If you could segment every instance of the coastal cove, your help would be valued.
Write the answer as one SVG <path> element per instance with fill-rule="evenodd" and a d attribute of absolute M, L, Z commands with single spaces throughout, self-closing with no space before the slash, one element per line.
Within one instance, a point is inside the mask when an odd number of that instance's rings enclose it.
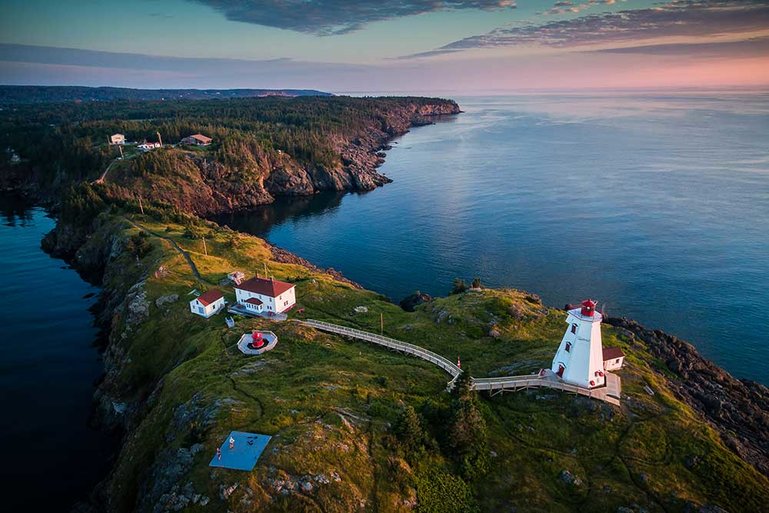
<path fill-rule="evenodd" d="M 29 510 L 31 503 L 37 507 L 50 506 L 52 511 L 66 511 L 76 502 L 86 499 L 98 481 L 107 473 L 116 445 L 110 436 L 88 426 L 96 382 L 103 373 L 102 363 L 94 343 L 98 335 L 89 309 L 95 302 L 99 289 L 83 281 L 74 269 L 44 253 L 40 246 L 41 238 L 56 225 L 43 209 L 34 207 L 17 198 L 0 196 L 2 254 L 0 254 L 0 292 L 6 301 L 1 331 L 0 404 L 4 420 L 0 429 L 1 448 L 7 462 L 0 471 L 4 489 L 14 493 L 4 493 L 3 506 L 10 511 Z M 46 489 L 41 497 L 40 488 Z"/>
<path fill-rule="evenodd" d="M 515 241 L 521 263 L 542 233 L 511 230 L 509 198 L 519 211 L 512 221 L 546 217 L 531 206 L 536 194 L 515 194 L 528 177 L 488 165 L 468 178 L 468 164 L 482 154 L 512 160 L 472 137 L 475 128 L 468 128 L 467 158 L 446 150 L 436 136 L 462 147 L 451 132 L 473 116 L 443 117 L 437 112 L 459 110 L 445 99 L 357 100 L 343 99 L 296 104 L 301 112 L 321 107 L 335 120 L 341 105 L 353 108 L 339 132 L 326 135 L 340 154 L 326 152 L 325 162 L 336 163 L 331 175 L 312 158 L 277 168 L 290 155 L 256 146 L 227 147 L 236 155 L 270 155 L 246 174 L 222 147 L 251 133 L 221 127 L 222 145 L 202 152 L 166 146 L 123 162 L 124 168 L 99 183 L 97 168 L 60 195 L 56 227 L 42 242 L 46 251 L 59 255 L 100 287 L 95 315 L 106 341 L 102 357 L 50 343 L 46 323 L 23 324 L 12 340 L 39 339 L 37 356 L 51 360 L 47 351 L 69 349 L 68 356 L 89 355 L 102 376 L 94 395 L 99 425 L 122 428 L 122 444 L 110 470 L 83 507 L 116 512 L 143 511 L 438 511 L 451 496 L 457 511 L 546 510 L 610 512 L 636 505 L 650 511 L 694 511 L 717 504 L 729 511 L 761 511 L 767 500 L 766 387 L 736 380 L 676 338 L 623 319 L 608 319 L 602 328 L 602 339 L 625 354 L 620 408 L 556 391 L 475 395 L 466 377 L 447 395 L 445 374 L 433 364 L 318 329 L 319 325 L 379 334 L 441 357 L 451 365 L 461 355 L 462 375 L 494 380 L 501 376 L 527 376 L 549 365 L 564 330 L 564 314 L 556 298 L 548 308 L 536 294 L 502 287 L 477 289 L 443 297 L 455 276 L 479 275 L 488 287 L 495 280 L 461 259 L 469 255 L 488 264 L 496 243 Z M 201 318 L 189 310 L 199 298 L 215 297 L 234 303 L 240 293 L 227 277 L 235 270 L 263 272 L 296 288 L 296 304 L 285 323 L 263 318 Z M 48 455 L 31 457 L 33 450 L 22 434 L 12 457 L 35 465 L 23 484 L 39 485 L 62 469 L 79 469 L 80 461 L 53 461 L 98 448 L 98 441 L 72 414 L 57 414 L 67 429 L 46 421 L 53 408 L 23 421 L 26 427 L 37 421 L 55 431 L 38 434 L 55 445 Z M 226 435 L 235 431 L 270 436 L 270 446 L 249 474 L 208 467 Z M 287 241 L 274 245 L 244 232 L 272 235 L 284 226 L 327 220 L 305 236 L 342 258 L 326 260 Z M 21 256 L 10 253 L 7 269 L 24 269 L 52 222 L 42 211 L 8 208 L 7 229 L 39 222 L 39 231 Z M 263 224 L 231 230 L 239 216 L 210 219 L 256 200 L 268 202 L 287 186 L 298 187 L 296 196 L 247 214 Z M 23 400 L 6 408 L 13 411 L 62 397 L 50 393 L 53 375 L 37 376 L 16 365 L 22 373 L 9 376 L 14 385 L 28 381 L 42 392 L 39 400 Z M 573 276 L 599 276 L 588 256 L 600 247 L 583 234 L 561 242 L 586 252 L 585 260 L 570 262 Z M 239 341 L 255 331 L 274 334 L 279 342 L 265 354 L 244 356 Z M 87 315 L 91 293 L 66 285 L 55 301 Z M 416 287 L 437 295 L 430 303 L 409 313 L 392 302 Z M 70 282 L 31 271 L 43 283 L 23 289 L 12 275 L 3 280 L 39 303 L 38 288 Z M 396 233 L 406 234 L 405 244 L 378 254 L 376 246 Z M 568 296 L 592 294 L 593 281 L 571 289 Z M 89 379 L 85 396 L 94 391 L 87 369 L 62 363 Z M 437 143 L 425 159 L 411 149 Z M 364 191 L 394 181 L 370 194 L 343 195 L 342 191 Z M 495 182 L 501 198 L 476 185 Z M 372 216 L 361 208 L 384 199 Z M 401 138 L 406 129 L 437 122 Z M 69 400 L 83 394 L 61 388 Z M 231 116 L 220 119 L 222 125 L 239 123 Z M 449 219 L 449 224 L 431 224 L 433 217 Z M 358 276 L 348 264 L 357 263 L 364 272 Z M 73 442 L 62 445 L 57 436 L 68 435 Z M 265 176 L 272 177 L 268 189 L 259 185 Z M 55 469 L 37 464 L 48 457 Z M 292 106 L 270 102 L 266 109 Z M 542 262 L 527 259 L 532 270 Z M 510 245 L 496 249 L 510 255 Z"/>
<path fill-rule="evenodd" d="M 480 277 L 485 285 L 514 287 L 540 294 L 546 302 L 556 307 L 590 295 L 603 302 L 609 315 L 629 317 L 692 341 L 702 353 L 737 376 L 767 383 L 767 373 L 754 363 L 769 358 L 764 334 L 769 330 L 765 309 L 769 306 L 769 236 L 765 223 L 751 221 L 769 218 L 769 165 L 765 149 L 769 143 L 769 97 L 759 94 L 741 94 L 718 98 L 684 94 L 663 96 L 530 96 L 457 99 L 465 113 L 398 138 L 380 171 L 394 182 L 365 195 L 324 193 L 307 198 L 281 198 L 270 206 L 215 218 L 235 229 L 261 236 L 317 264 L 335 268 L 354 281 L 397 300 L 417 290 L 436 295 L 446 294 L 454 277 Z"/>

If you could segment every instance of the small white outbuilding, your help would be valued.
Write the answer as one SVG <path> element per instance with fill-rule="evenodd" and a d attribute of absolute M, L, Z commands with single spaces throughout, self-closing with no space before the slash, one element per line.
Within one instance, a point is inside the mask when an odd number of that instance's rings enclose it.
<path fill-rule="evenodd" d="M 191 301 L 190 302 L 190 311 L 205 318 L 208 318 L 217 313 L 224 308 L 225 304 L 224 297 L 221 291 L 217 289 L 211 289 Z"/>
<path fill-rule="evenodd" d="M 603 349 L 604 370 L 608 371 L 621 369 L 624 363 L 624 359 L 625 355 L 621 349 L 617 347 L 607 347 Z"/>

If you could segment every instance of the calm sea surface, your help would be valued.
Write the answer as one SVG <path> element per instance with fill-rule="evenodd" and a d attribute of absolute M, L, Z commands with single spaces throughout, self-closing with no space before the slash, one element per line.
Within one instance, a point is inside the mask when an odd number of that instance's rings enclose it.
<path fill-rule="evenodd" d="M 99 291 L 86 283 L 60 260 L 52 259 L 39 248 L 41 239 L 55 224 L 41 209 L 29 209 L 19 202 L 0 196 L 0 296 L 3 300 L 0 330 L 0 447 L 3 463 L 0 467 L 0 487 L 3 491 L 1 509 L 5 511 L 29 511 L 49 507 L 51 511 L 67 511 L 75 501 L 85 498 L 96 483 L 107 474 L 111 441 L 104 435 L 87 427 L 95 382 L 103 370 L 93 343 L 97 335 L 88 307 L 95 301 L 83 297 Z"/>
<path fill-rule="evenodd" d="M 397 141 L 381 170 L 395 182 L 365 195 L 320 195 L 308 200 L 285 200 L 265 208 L 219 219 L 237 229 L 257 234 L 320 265 L 334 267 L 355 281 L 397 300 L 417 289 L 442 296 L 450 289 L 453 277 L 480 277 L 485 285 L 518 287 L 540 294 L 547 303 L 558 306 L 592 296 L 602 302 L 610 315 L 628 316 L 691 341 L 706 355 L 736 375 L 769 384 L 769 182 L 769 94 L 720 94 L 716 95 L 526 96 L 458 99 L 465 113 L 451 120 L 414 130 Z"/>

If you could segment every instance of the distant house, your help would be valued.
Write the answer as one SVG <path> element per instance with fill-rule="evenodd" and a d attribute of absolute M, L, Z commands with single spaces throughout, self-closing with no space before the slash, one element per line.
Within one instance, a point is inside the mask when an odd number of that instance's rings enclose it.
<path fill-rule="evenodd" d="M 117 133 L 110 136 L 110 144 L 115 145 L 124 145 L 126 141 L 125 136 L 124 134 Z"/>
<path fill-rule="evenodd" d="M 224 298 L 222 292 L 217 289 L 211 289 L 191 301 L 190 302 L 190 311 L 205 318 L 208 318 L 217 313 L 225 306 Z"/>
<path fill-rule="evenodd" d="M 281 313 L 287 311 L 296 304 L 295 287 L 293 284 L 272 279 L 267 279 L 255 277 L 235 285 L 236 301 L 246 309 L 255 313 Z"/>
<path fill-rule="evenodd" d="M 206 146 L 212 143 L 212 138 L 203 135 L 198 133 L 198 134 L 191 135 L 182 139 L 182 144 L 204 146 Z"/>
<path fill-rule="evenodd" d="M 138 145 L 137 148 L 142 151 L 149 151 L 158 148 L 162 147 L 161 143 L 157 142 L 146 142 L 145 140 L 145 142 Z"/>
<path fill-rule="evenodd" d="M 617 347 L 607 347 L 603 349 L 604 370 L 608 371 L 621 369 L 623 365 L 625 356 L 623 351 Z"/>

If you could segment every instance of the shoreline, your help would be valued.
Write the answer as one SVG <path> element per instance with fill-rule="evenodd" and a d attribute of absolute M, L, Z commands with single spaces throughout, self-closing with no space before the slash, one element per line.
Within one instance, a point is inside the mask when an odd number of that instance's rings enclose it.
<path fill-rule="evenodd" d="M 678 398 L 693 408 L 715 429 L 729 449 L 764 475 L 769 477 L 769 445 L 763 436 L 765 428 L 762 423 L 769 419 L 769 389 L 757 383 L 738 380 L 724 370 L 702 357 L 692 345 L 658 330 L 647 329 L 634 321 L 620 318 L 608 318 L 606 324 L 625 330 L 631 340 L 640 341 L 662 355 L 670 353 L 678 356 L 658 372 Z M 98 300 L 98 312 L 94 312 L 95 323 L 104 329 L 109 342 L 104 351 L 105 379 L 94 394 L 94 409 L 103 428 L 121 433 L 118 454 L 125 450 L 125 445 L 136 425 L 135 415 L 141 416 L 141 407 L 126 405 L 109 395 L 102 387 L 117 370 L 122 349 L 115 352 L 112 320 L 120 306 L 131 305 L 136 299 L 135 287 L 121 291 L 104 286 Z M 254 236 L 243 234 L 265 242 L 275 260 L 310 268 L 317 272 L 327 272 L 301 257 Z M 105 491 L 117 467 L 113 467 L 90 495 L 90 504 L 109 504 L 109 492 Z M 87 259 L 75 258 L 68 261 L 85 276 L 94 276 Z M 332 277 L 358 290 L 365 290 L 358 284 L 346 279 L 339 272 L 330 269 Z M 90 256 L 104 257 L 110 254 L 104 248 L 89 248 Z M 718 389 L 720 395 L 715 403 L 703 395 Z M 104 268 L 102 279 L 110 272 L 109 263 L 103 263 L 96 268 Z M 718 384 L 715 388 L 706 384 L 714 377 L 718 377 Z M 107 243 L 112 247 L 115 243 L 115 239 Z"/>

